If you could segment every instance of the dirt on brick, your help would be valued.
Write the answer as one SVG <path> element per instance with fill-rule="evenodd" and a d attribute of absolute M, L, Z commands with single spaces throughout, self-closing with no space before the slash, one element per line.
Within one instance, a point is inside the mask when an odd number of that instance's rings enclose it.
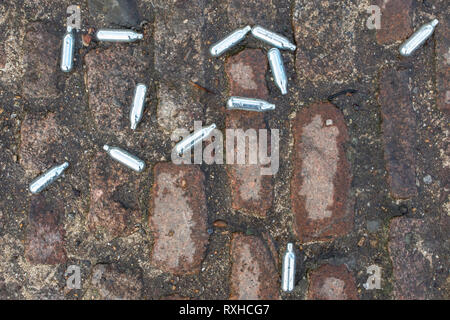
<path fill-rule="evenodd" d="M 382 30 L 366 28 L 370 0 L 312 1 L 297 0 L 249 1 L 193 1 L 137 0 L 138 30 L 144 33 L 144 41 L 123 45 L 100 43 L 92 38 L 88 47 L 81 44 L 81 35 L 102 27 L 118 27 L 116 23 L 88 7 L 88 1 L 80 1 L 83 29 L 76 33 L 77 43 L 73 72 L 66 74 L 59 70 L 60 46 L 66 27 L 66 9 L 73 2 L 61 0 L 56 7 L 51 0 L 5 0 L 0 5 L 0 44 L 0 194 L 0 299 L 93 299 L 97 298 L 156 299 L 175 297 L 194 299 L 228 299 L 238 291 L 230 282 L 233 267 L 233 233 L 256 240 L 258 249 L 242 255 L 256 261 L 276 255 L 281 259 L 288 242 L 295 243 L 298 264 L 296 287 L 292 293 L 282 293 L 279 288 L 280 264 L 268 265 L 261 296 L 296 299 L 332 297 L 370 299 L 416 298 L 439 299 L 449 297 L 449 244 L 445 238 L 449 229 L 448 170 L 449 166 L 448 125 L 445 105 L 447 80 L 444 23 L 438 26 L 435 34 L 410 58 L 399 57 L 398 47 L 416 28 L 436 17 L 443 21 L 447 0 L 403 2 L 398 10 L 388 10 L 398 2 L 391 0 L 382 11 Z M 272 178 L 273 199 L 261 192 L 265 215 L 240 214 L 233 206 L 231 184 L 226 165 L 200 165 L 186 184 L 195 183 L 204 175 L 204 199 L 201 211 L 202 254 L 194 273 L 177 273 L 154 265 L 151 260 L 156 240 L 155 229 L 149 224 L 157 176 L 153 168 L 158 162 L 170 162 L 170 154 L 175 142 L 170 139 L 172 129 L 179 126 L 190 130 L 194 119 L 216 124 L 224 133 L 227 126 L 226 102 L 233 89 L 227 74 L 227 63 L 248 52 L 255 49 L 262 61 L 253 63 L 254 82 L 260 87 L 265 79 L 267 99 L 276 104 L 276 110 L 260 115 L 257 123 L 280 132 L 280 168 Z M 349 135 L 339 154 L 347 159 L 352 176 L 347 195 L 355 200 L 352 205 L 353 227 L 330 241 L 301 241 L 295 231 L 295 206 L 291 201 L 291 178 L 299 164 L 295 155 L 295 119 L 316 103 L 327 101 L 339 112 Z M 268 69 L 267 61 L 262 58 L 270 47 L 250 37 L 219 58 L 210 57 L 208 47 L 236 28 L 258 24 L 282 34 L 295 43 L 299 49 L 294 53 L 282 51 L 289 82 L 288 95 L 282 96 L 268 71 L 262 78 L 259 71 Z M 147 171 L 138 177 L 101 153 L 104 143 L 117 145 L 134 152 L 146 161 Z M 55 162 L 68 160 L 71 164 L 64 176 L 37 197 L 28 193 L 28 185 L 37 173 Z M 136 132 L 129 132 L 126 119 L 136 81 L 148 83 L 149 91 L 144 118 Z M 411 76 L 403 90 L 410 98 L 409 102 L 380 100 L 380 91 L 389 86 L 381 71 L 411 70 Z M 414 139 L 407 135 L 408 149 L 387 151 L 384 144 L 400 130 L 385 131 L 386 124 L 403 124 L 403 118 L 415 122 Z M 402 162 L 397 166 L 400 178 L 407 175 L 408 197 L 392 197 L 387 161 L 400 162 L 415 158 L 414 171 Z M 367 268 L 375 264 L 382 269 L 382 289 L 366 291 Z M 65 272 L 71 264 L 81 268 L 82 289 L 67 289 Z M 333 279 L 316 281 L 314 276 L 322 265 L 341 266 L 344 271 L 334 272 Z M 100 206 L 106 222 L 97 232 L 89 229 L 91 210 Z M 403 281 L 405 264 L 410 275 L 427 283 L 426 294 L 420 285 L 410 285 Z M 237 72 L 238 80 L 250 88 L 255 88 L 245 73 Z M 106 193 L 96 204 L 91 199 L 96 188 Z M 55 256 L 37 254 L 48 251 L 50 245 L 58 248 Z M 110 215 L 117 210 L 129 218 L 122 221 Z M 34 238 L 42 245 L 31 248 L 26 242 Z M 106 269 L 99 281 L 92 282 L 95 273 Z M 401 234 L 409 231 L 412 235 L 411 242 Z M 389 113 L 382 109 L 389 104 L 395 107 Z M 112 235 L 105 231 L 109 226 L 118 232 Z M 38 205 L 39 196 L 45 198 L 45 205 Z M 169 107 L 161 109 L 163 101 L 170 101 Z M 242 284 L 253 278 L 243 275 Z M 47 234 L 54 240 L 43 243 Z M 119 281 L 111 281 L 108 271 Z"/>

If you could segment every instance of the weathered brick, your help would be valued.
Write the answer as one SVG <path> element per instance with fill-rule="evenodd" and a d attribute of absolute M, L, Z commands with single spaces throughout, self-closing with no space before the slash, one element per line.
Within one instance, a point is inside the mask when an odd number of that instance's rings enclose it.
<path fill-rule="evenodd" d="M 155 238 L 151 256 L 151 260 L 154 265 L 166 272 L 171 272 L 175 274 L 186 274 L 199 272 L 209 238 L 207 231 L 207 216 L 206 199 L 204 183 L 204 175 L 198 166 L 190 165 L 182 165 L 178 166 L 171 163 L 158 163 L 154 169 L 155 180 L 152 192 L 152 203 L 149 218 L 149 224 Z"/>
<path fill-rule="evenodd" d="M 86 55 L 85 60 L 87 68 L 87 86 L 89 93 L 89 104 L 96 124 L 101 130 L 115 135 L 124 139 L 129 138 L 126 134 L 129 129 L 129 111 L 132 101 L 134 89 L 137 83 L 145 83 L 145 73 L 149 60 L 142 49 L 127 45 L 114 45 L 107 49 L 102 51 L 91 51 Z"/>
<path fill-rule="evenodd" d="M 172 134 L 177 128 L 193 130 L 194 121 L 203 118 L 203 106 L 200 101 L 199 92 L 195 92 L 192 87 L 192 83 L 203 83 L 204 81 L 207 50 L 206 45 L 202 39 L 202 31 L 205 23 L 204 12 L 206 1 L 202 0 L 194 2 L 156 0 L 157 18 L 155 21 L 154 37 L 155 41 L 155 68 L 162 80 L 158 89 L 158 101 L 157 114 L 159 127 L 168 135 Z"/>
<path fill-rule="evenodd" d="M 357 291 L 354 277 L 345 265 L 334 266 L 332 265 L 324 265 L 311 272 L 309 277 L 308 300 L 358 300 Z"/>
<path fill-rule="evenodd" d="M 424 244 L 423 235 L 426 224 L 423 220 L 401 217 L 393 220 L 390 225 L 389 238 L 389 253 L 393 263 L 394 285 L 394 297 L 397 299 L 426 299 L 431 283 L 433 275 L 432 268 L 432 254 Z"/>
<path fill-rule="evenodd" d="M 23 81 L 23 95 L 27 98 L 54 98 L 59 95 L 58 82 L 59 69 L 58 65 L 60 50 L 61 39 L 51 32 L 56 28 L 40 22 L 36 22 L 27 25 L 23 46 L 25 54 L 23 60 L 25 71 Z"/>
<path fill-rule="evenodd" d="M 90 174 L 90 207 L 88 217 L 88 225 L 91 231 L 105 231 L 108 238 L 128 235 L 134 230 L 136 223 L 140 223 L 141 215 L 138 200 L 138 196 L 140 179 L 138 174 L 111 159 L 105 152 L 99 152 L 91 163 Z"/>
<path fill-rule="evenodd" d="M 183 1 L 176 1 L 156 0 L 156 6 L 158 19 L 155 19 L 155 28 L 154 32 L 155 46 L 155 69 L 160 73 L 161 79 L 170 82 L 178 82 L 187 84 L 190 81 L 196 82 L 204 77 L 205 69 L 205 60 L 206 50 L 204 50 L 205 43 L 202 40 L 202 32 L 205 21 L 203 10 L 207 1 L 201 0 L 193 2 Z"/>
<path fill-rule="evenodd" d="M 143 283 L 142 276 L 142 270 L 131 270 L 129 269 L 123 270 L 115 264 L 110 265 L 100 264 L 94 267 L 92 276 L 91 285 L 92 283 L 91 291 L 86 295 L 89 300 L 94 298 L 104 300 L 134 300 L 142 298 Z"/>
<path fill-rule="evenodd" d="M 254 214 L 261 217 L 265 217 L 267 210 L 272 206 L 273 192 L 273 181 L 271 176 L 261 174 L 261 165 L 257 164 L 250 164 L 248 159 L 250 148 L 255 151 L 255 147 L 246 148 L 246 164 L 231 164 L 227 166 L 227 170 L 231 185 L 232 201 L 232 207 L 236 210 L 241 210 L 246 213 Z M 240 96 L 264 99 L 268 99 L 268 91 L 266 86 L 265 75 L 267 68 L 267 59 L 260 49 L 246 49 L 237 55 L 228 59 L 226 63 L 226 70 L 231 89 L 230 96 Z M 241 129 L 245 132 L 249 129 L 255 129 L 258 136 L 258 129 L 267 129 L 263 114 L 259 113 L 234 110 L 226 113 L 226 129 Z M 237 146 L 236 142 L 234 151 L 236 160 Z"/>
<path fill-rule="evenodd" d="M 348 1 L 297 0 L 295 2 L 293 23 L 296 41 L 299 44 L 296 52 L 296 69 L 302 84 L 306 81 L 310 81 L 319 86 L 326 83 L 342 83 L 342 80 L 350 77 L 356 71 L 355 64 L 355 52 L 353 48 L 355 45 L 355 26 L 359 23 L 358 10 L 358 6 Z M 333 15 L 333 19 L 328 18 Z"/>
<path fill-rule="evenodd" d="M 280 285 L 279 280 L 279 276 L 272 257 L 268 249 L 260 238 L 253 236 L 249 236 L 239 233 L 234 233 L 231 246 L 232 267 L 231 274 L 231 295 L 230 299 L 245 300 L 272 300 L 279 299 L 279 291 Z"/>
<path fill-rule="evenodd" d="M 3 32 L 0 32 L 0 84 L 8 86 L 12 92 L 18 93 L 22 91 L 23 84 L 24 64 L 24 32 L 27 28 L 20 28 L 20 31 L 16 29 L 18 21 L 19 20 L 14 17 L 18 15 L 20 10 L 23 10 L 23 6 L 15 1 L 0 1 L 0 30 Z"/>
<path fill-rule="evenodd" d="M 203 106 L 200 101 L 198 94 L 193 92 L 192 88 L 184 86 L 180 86 L 176 88 L 171 87 L 164 83 L 162 83 L 158 91 L 158 99 L 159 103 L 157 109 L 157 113 L 158 123 L 160 127 L 167 135 L 171 135 L 176 129 L 186 129 L 190 131 L 194 131 L 194 121 L 200 121 L 203 116 Z"/>
<path fill-rule="evenodd" d="M 446 9 L 448 6 L 447 2 L 442 4 L 446 7 L 440 11 L 438 18 L 439 20 L 439 24 L 435 31 L 436 47 L 436 53 L 437 57 L 436 64 L 436 76 L 438 96 L 437 103 L 438 108 L 450 116 L 450 44 L 450 15 Z"/>
<path fill-rule="evenodd" d="M 408 70 L 396 70 L 392 68 L 383 69 L 380 79 L 380 91 L 378 97 L 381 106 L 384 149 L 386 165 L 389 175 L 388 179 L 391 190 L 391 195 L 395 198 L 405 199 L 415 196 L 417 192 L 415 177 L 415 141 L 416 119 L 412 105 L 411 94 L 409 88 L 410 75 Z"/>
<path fill-rule="evenodd" d="M 261 25 L 269 28 L 271 23 L 272 23 L 277 19 L 276 15 L 280 0 L 275 3 L 272 1 L 268 1 L 250 0 L 246 1 L 238 0 L 225 0 L 227 7 L 228 19 L 230 26 L 230 30 L 243 27 L 246 25 Z"/>
<path fill-rule="evenodd" d="M 264 99 L 268 99 L 268 90 L 266 84 L 265 75 L 267 71 L 268 62 L 265 54 L 260 49 L 247 49 L 228 59 L 226 63 L 226 71 L 231 88 L 231 95 L 234 96 L 250 97 Z"/>
<path fill-rule="evenodd" d="M 239 144 L 235 141 L 234 144 L 234 165 L 227 160 L 227 165 L 226 169 L 230 180 L 233 209 L 240 210 L 245 213 L 255 215 L 259 217 L 265 217 L 272 205 L 273 197 L 273 177 L 270 175 L 262 175 L 262 168 L 268 167 L 260 164 L 259 155 L 257 164 L 250 164 L 249 153 L 250 150 L 254 151 L 258 149 L 258 145 L 252 146 L 249 140 L 245 149 L 246 160 L 245 164 L 237 164 L 237 154 L 245 151 L 238 149 Z M 260 140 L 259 129 L 267 129 L 262 114 L 242 111 L 228 111 L 226 118 L 226 129 L 242 129 L 243 133 L 250 129 L 255 130 L 256 135 Z M 271 152 L 269 147 L 268 155 Z M 270 138 L 268 138 L 268 143 L 270 143 Z"/>
<path fill-rule="evenodd" d="M 118 25 L 125 27 L 139 27 L 140 22 L 142 20 L 138 11 L 137 6 L 136 0 L 89 0 L 88 2 L 89 10 L 90 14 L 95 17 L 99 17 L 103 18 L 106 22 Z"/>
<path fill-rule="evenodd" d="M 31 171 L 34 175 L 49 168 L 55 163 L 55 153 L 53 153 L 54 148 L 61 143 L 62 136 L 61 127 L 57 124 L 55 113 L 48 113 L 45 117 L 41 117 L 31 114 L 27 114 L 21 126 L 21 141 L 19 153 L 20 163 L 25 169 Z"/>
<path fill-rule="evenodd" d="M 328 103 L 319 103 L 301 111 L 296 117 L 293 124 L 295 146 L 293 172 L 291 183 L 291 203 L 295 218 L 295 231 L 301 242 L 316 241 L 328 241 L 347 233 L 353 228 L 353 208 L 351 208 L 353 202 L 349 197 L 349 192 L 351 181 L 350 165 L 346 157 L 344 145 L 348 139 L 347 129 L 342 113 L 335 107 Z"/>
<path fill-rule="evenodd" d="M 61 217 L 64 213 L 63 203 L 59 200 L 54 198 L 48 199 L 43 194 L 33 197 L 30 205 L 29 218 L 29 224 L 27 228 L 26 244 L 25 251 L 25 256 L 30 263 L 35 264 L 49 264 L 49 265 L 66 263 L 67 258 L 65 248 L 65 239 L 64 241 L 65 232 L 61 221 Z"/>
<path fill-rule="evenodd" d="M 381 45 L 386 44 L 390 44 L 407 39 L 413 33 L 412 23 L 413 9 L 412 11 L 413 1 L 411 0 L 392 0 L 388 1 L 382 0 L 376 0 L 375 4 L 379 6 L 381 10 L 381 28 L 377 31 L 376 36 L 377 42 Z"/>

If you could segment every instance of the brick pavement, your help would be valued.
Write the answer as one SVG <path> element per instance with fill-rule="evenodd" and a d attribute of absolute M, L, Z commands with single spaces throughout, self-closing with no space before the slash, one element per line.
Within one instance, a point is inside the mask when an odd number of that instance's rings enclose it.
<path fill-rule="evenodd" d="M 70 75 L 59 72 L 60 41 L 63 35 L 67 0 L 53 10 L 48 0 L 39 0 L 29 4 L 7 0 L 0 4 L 0 26 L 11 32 L 0 36 L 0 142 L 3 149 L 0 159 L 3 198 L 0 202 L 0 297 L 90 299 L 427 299 L 449 298 L 448 278 L 448 111 L 448 18 L 445 14 L 446 2 L 376 1 L 381 9 L 381 30 L 366 28 L 368 2 L 342 1 L 195 1 L 133 1 L 133 6 L 108 10 L 109 1 L 80 1 L 84 29 L 77 34 L 76 67 Z M 259 176 L 260 165 L 188 165 L 179 167 L 170 163 L 171 135 L 176 128 L 192 130 L 194 120 L 217 124 L 222 133 L 227 128 L 280 129 L 280 171 L 273 176 Z M 249 24 L 259 24 L 283 34 L 297 44 L 296 53 L 282 52 L 289 76 L 289 95 L 281 97 L 273 84 L 266 57 L 268 46 L 250 38 L 220 58 L 209 57 L 208 46 L 233 29 Z M 89 28 L 134 26 L 144 33 L 144 41 L 131 44 L 104 44 L 92 39 L 81 45 L 81 33 L 86 41 Z M 397 47 L 419 26 L 435 17 L 441 20 L 433 37 L 411 58 L 400 58 Z M 287 242 L 294 242 L 298 255 L 297 283 L 293 293 L 280 292 L 280 260 Z M 26 188 L 33 177 L 63 159 L 72 162 L 64 176 L 41 195 L 30 195 Z M 139 81 L 150 85 L 143 124 L 135 133 L 128 130 L 128 112 L 134 87 Z M 229 95 L 252 96 L 274 102 L 278 109 L 262 114 L 224 110 Z M 108 158 L 101 148 L 104 143 L 117 144 L 146 160 L 147 168 L 139 175 Z M 70 264 L 81 266 L 83 289 L 67 289 L 65 271 Z M 370 265 L 381 267 L 381 289 L 365 290 Z M 50 276 L 38 276 L 39 270 Z"/>

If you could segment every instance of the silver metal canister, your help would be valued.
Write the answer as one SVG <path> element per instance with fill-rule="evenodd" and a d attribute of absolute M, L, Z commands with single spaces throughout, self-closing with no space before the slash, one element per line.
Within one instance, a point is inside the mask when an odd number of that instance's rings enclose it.
<path fill-rule="evenodd" d="M 62 164 L 54 167 L 50 169 L 35 179 L 31 182 L 29 188 L 30 192 L 35 194 L 39 193 L 46 188 L 60 177 L 64 171 L 69 165 L 68 161 Z"/>

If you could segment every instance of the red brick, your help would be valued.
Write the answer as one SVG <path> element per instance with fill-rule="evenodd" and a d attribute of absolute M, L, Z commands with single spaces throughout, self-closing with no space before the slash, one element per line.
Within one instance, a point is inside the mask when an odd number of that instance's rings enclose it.
<path fill-rule="evenodd" d="M 330 265 L 324 265 L 310 273 L 309 279 L 308 300 L 358 300 L 357 291 L 354 277 L 345 265 L 334 266 Z"/>
<path fill-rule="evenodd" d="M 95 290 L 96 295 L 92 297 L 88 295 L 88 299 L 95 298 L 105 300 L 132 300 L 141 299 L 143 287 L 142 274 L 142 270 L 123 270 L 116 265 L 108 265 L 100 264 L 94 267 L 91 281 L 92 285 L 91 289 Z"/>
<path fill-rule="evenodd" d="M 268 63 L 266 55 L 260 49 L 247 49 L 228 59 L 226 63 L 226 71 L 231 88 L 230 96 L 237 96 L 257 98 L 264 99 L 268 99 L 268 90 L 266 86 L 265 73 L 266 75 Z"/>
<path fill-rule="evenodd" d="M 405 199 L 413 197 L 417 194 L 415 170 L 416 172 L 415 153 L 415 140 L 416 120 L 414 111 L 412 105 L 411 94 L 409 88 L 410 73 L 406 70 L 398 71 L 392 68 L 383 69 L 380 79 L 380 90 L 378 98 L 381 106 L 385 161 L 389 175 L 388 180 L 391 190 L 391 194 L 394 198 Z"/>
<path fill-rule="evenodd" d="M 32 114 L 27 114 L 21 126 L 21 141 L 19 153 L 20 163 L 25 169 L 31 171 L 31 173 L 35 175 L 53 166 L 56 159 L 54 157 L 53 148 L 61 143 L 62 135 L 61 129 L 56 120 L 56 117 L 54 113 L 50 113 L 43 117 L 39 117 Z"/>
<path fill-rule="evenodd" d="M 154 169 L 155 180 L 152 192 L 152 204 L 149 216 L 149 224 L 155 238 L 151 258 L 152 263 L 163 271 L 178 274 L 198 273 L 205 253 L 209 237 L 207 230 L 207 213 L 204 180 L 204 175 L 198 166 L 190 165 L 182 165 L 178 166 L 170 163 L 158 163 Z"/>
<path fill-rule="evenodd" d="M 104 231 L 107 237 L 110 238 L 129 235 L 134 229 L 135 225 L 141 221 L 141 215 L 138 200 L 138 195 L 140 179 L 138 174 L 111 159 L 105 152 L 99 152 L 91 163 L 90 174 L 90 208 L 88 216 L 88 226 L 91 231 Z"/>
<path fill-rule="evenodd" d="M 291 181 L 291 203 L 295 218 L 295 231 L 301 242 L 318 241 L 329 241 L 339 236 L 347 234 L 353 227 L 353 201 L 348 197 L 351 181 L 350 165 L 346 157 L 344 145 L 348 139 L 347 129 L 342 113 L 335 107 L 328 103 L 320 103 L 311 106 L 298 114 L 294 121 L 293 125 L 295 144 L 295 149 L 293 161 L 293 175 Z M 326 125 L 327 120 L 331 120 L 332 124 Z"/>
<path fill-rule="evenodd" d="M 127 139 L 130 130 L 129 115 L 129 111 L 132 101 L 134 89 L 138 82 L 145 83 L 145 71 L 149 64 L 149 60 L 144 51 L 136 47 L 125 45 L 114 45 L 103 51 L 93 50 L 88 53 L 85 58 L 85 62 L 87 67 L 87 86 L 89 94 L 89 104 L 96 124 L 101 130 L 115 135 L 120 138 Z"/>
<path fill-rule="evenodd" d="M 280 285 L 279 280 L 279 276 L 272 257 L 268 249 L 260 238 L 253 236 L 249 236 L 239 233 L 234 233 L 231 246 L 232 267 L 231 276 L 231 295 L 230 299 L 245 300 L 272 300 L 279 299 L 279 291 Z"/>
<path fill-rule="evenodd" d="M 240 211 L 260 217 L 265 217 L 272 205 L 273 197 L 273 176 L 261 174 L 261 169 L 267 167 L 259 164 L 259 155 L 257 164 L 250 164 L 249 159 L 249 153 L 250 147 L 246 147 L 246 164 L 237 164 L 237 144 L 235 140 L 234 147 L 234 164 L 228 163 L 226 169 L 230 180 L 232 200 L 232 208 Z M 262 114 L 243 111 L 228 111 L 226 118 L 226 129 L 242 129 L 244 133 L 249 129 L 254 129 L 259 139 L 259 129 L 267 129 Z M 268 142 L 270 142 L 270 138 L 267 138 Z"/>
<path fill-rule="evenodd" d="M 358 6 L 349 1 L 295 0 L 293 23 L 296 42 L 298 44 L 296 52 L 296 69 L 302 87 L 307 80 L 313 82 L 319 86 L 332 83 L 342 84 L 343 79 L 348 79 L 356 71 L 355 56 L 355 37 L 356 33 L 355 26 L 359 25 L 360 19 L 357 14 L 353 14 L 359 11 Z"/>
<path fill-rule="evenodd" d="M 231 185 L 232 201 L 232 205 L 233 209 L 238 210 L 261 217 L 265 217 L 272 204 L 273 194 L 273 181 L 271 176 L 261 175 L 261 165 L 257 164 L 251 164 L 246 160 L 246 164 L 231 164 L 227 166 L 227 170 Z M 268 99 L 268 90 L 266 86 L 265 75 L 267 68 L 267 59 L 265 54 L 259 49 L 246 49 L 237 55 L 228 59 L 226 63 L 226 70 L 230 86 L 230 96 L 240 96 L 264 99 Z M 226 120 L 226 129 L 241 129 L 245 132 L 249 129 L 254 129 L 259 137 L 259 129 L 267 129 L 262 113 L 233 110 L 234 111 L 227 111 Z M 248 158 L 248 148 L 246 148 L 246 159 Z"/>
<path fill-rule="evenodd" d="M 27 228 L 27 232 L 25 252 L 25 256 L 30 263 L 35 264 L 45 264 L 52 265 L 65 263 L 67 259 L 64 240 L 65 232 L 61 221 L 61 217 L 64 213 L 63 203 L 60 200 L 52 198 L 48 200 L 45 195 L 38 195 L 32 199 L 29 214 L 29 224 Z"/>
<path fill-rule="evenodd" d="M 408 38 L 413 33 L 412 22 L 413 9 L 412 11 L 413 1 L 411 0 L 392 0 L 388 1 L 382 0 L 376 0 L 375 4 L 379 6 L 381 10 L 381 29 L 377 30 L 376 38 L 378 43 L 381 45 L 386 44 L 392 44 L 398 41 L 402 41 Z"/>
<path fill-rule="evenodd" d="M 54 28 L 46 23 L 36 22 L 27 25 L 23 46 L 25 54 L 23 60 L 25 71 L 23 81 L 23 95 L 27 98 L 53 98 L 57 97 L 59 92 L 58 87 L 58 75 L 60 71 L 58 65 L 60 50 L 61 38 L 58 38 L 53 32 Z"/>
<path fill-rule="evenodd" d="M 448 8 L 448 4 L 443 2 L 444 8 L 440 12 L 438 16 L 439 24 L 436 28 L 435 32 L 437 61 L 436 62 L 436 77 L 438 94 L 437 105 L 439 109 L 446 113 L 447 116 L 450 116 L 450 44 L 450 15 L 446 9 Z"/>
<path fill-rule="evenodd" d="M 389 238 L 389 253 L 393 264 L 394 286 L 394 295 L 395 299 L 426 299 L 431 284 L 433 273 L 431 266 L 432 258 L 431 254 L 423 240 L 424 229 L 426 228 L 426 223 L 421 220 L 401 217 L 393 220 L 390 225 Z"/>

